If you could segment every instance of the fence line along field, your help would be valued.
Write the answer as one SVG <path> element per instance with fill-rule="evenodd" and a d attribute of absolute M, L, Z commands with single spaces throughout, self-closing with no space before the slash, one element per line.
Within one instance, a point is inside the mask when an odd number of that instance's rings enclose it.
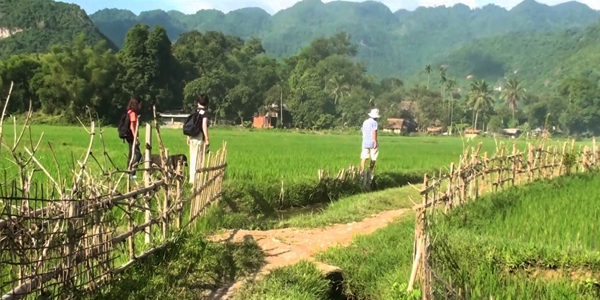
<path fill-rule="evenodd" d="M 110 164 L 110 155 L 94 153 L 93 148 L 106 148 L 102 134 L 97 134 L 94 121 L 89 129 L 85 154 L 72 168 L 63 165 L 56 159 L 57 174 L 50 174 L 44 164 L 36 158 L 39 142 L 30 149 L 26 142 L 22 146 L 27 154 L 18 154 L 16 148 L 23 140 L 17 137 L 12 144 L 2 139 L 3 127 L 3 115 L 0 121 L 0 141 L 5 149 L 1 157 L 11 157 L 18 168 L 15 177 L 5 172 L 0 184 L 0 294 L 3 300 L 20 299 L 24 297 L 39 299 L 64 298 L 79 298 L 83 295 L 96 290 L 104 283 L 111 280 L 143 259 L 163 250 L 176 241 L 182 231 L 193 226 L 208 208 L 222 198 L 222 180 L 227 166 L 225 143 L 223 148 L 208 154 L 200 149 L 196 154 L 196 171 L 191 189 L 183 189 L 182 160 L 176 166 L 166 163 L 169 155 L 164 146 L 159 129 L 153 134 L 151 124 L 146 124 L 144 148 L 143 182 L 131 182 L 126 171 L 118 170 Z M 161 165 L 153 166 L 151 162 L 151 150 L 154 146 L 160 155 Z M 31 176 L 38 170 L 46 178 L 38 179 Z M 92 172 L 94 163 L 100 172 Z M 152 144 L 154 134 L 157 138 L 157 143 Z"/>
<path fill-rule="evenodd" d="M 598 211 L 595 194 L 597 187 L 600 152 L 594 139 L 592 146 L 577 150 L 574 142 L 556 146 L 545 145 L 531 146 L 521 152 L 515 144 L 511 150 L 501 146 L 492 157 L 474 148 L 465 152 L 458 165 L 452 164 L 448 173 L 430 178 L 425 174 L 421 194 L 424 202 L 418 208 L 415 230 L 414 261 L 408 289 L 412 290 L 415 280 L 419 279 L 423 299 L 449 298 L 454 299 L 482 298 L 511 299 L 516 297 L 526 299 L 595 299 L 599 294 L 597 272 L 600 267 L 600 256 L 597 251 L 598 231 Z M 438 204 L 445 207 L 445 214 L 436 214 Z M 563 175 L 571 175 L 552 180 Z"/>

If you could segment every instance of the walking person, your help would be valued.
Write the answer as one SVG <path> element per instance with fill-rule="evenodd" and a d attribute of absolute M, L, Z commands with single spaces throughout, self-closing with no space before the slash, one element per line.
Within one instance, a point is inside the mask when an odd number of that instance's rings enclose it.
<path fill-rule="evenodd" d="M 380 117 L 378 109 L 374 109 L 368 114 L 369 118 L 363 122 L 362 129 L 362 133 L 363 139 L 361 157 L 361 172 L 365 171 L 365 166 L 368 159 L 370 158 L 370 172 L 374 169 L 375 165 L 378 155 L 379 146 L 378 139 L 378 125 L 377 121 Z"/>
<path fill-rule="evenodd" d="M 208 117 L 207 109 L 209 104 L 209 97 L 203 93 L 197 98 L 195 112 L 190 115 L 184 126 L 184 134 L 187 135 L 187 141 L 190 151 L 190 155 L 189 174 L 190 172 L 189 182 L 193 184 L 195 179 L 196 171 L 203 165 L 204 149 L 209 146 Z"/>
<path fill-rule="evenodd" d="M 136 179 L 136 170 L 142 157 L 139 145 L 140 145 L 139 140 L 138 125 L 139 115 L 138 113 L 141 109 L 142 103 L 140 99 L 135 96 L 132 96 L 128 104 L 126 113 L 120 125 L 119 124 L 120 137 L 126 140 L 128 144 L 128 170 L 132 179 Z M 124 130 L 120 128 L 124 126 Z M 121 132 L 125 130 L 123 134 Z"/>

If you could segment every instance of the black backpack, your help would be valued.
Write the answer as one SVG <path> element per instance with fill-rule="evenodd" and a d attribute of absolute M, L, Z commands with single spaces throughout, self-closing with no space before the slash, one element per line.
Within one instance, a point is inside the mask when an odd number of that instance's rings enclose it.
<path fill-rule="evenodd" d="M 183 126 L 183 131 L 184 135 L 192 137 L 196 137 L 202 134 L 202 120 L 204 117 L 205 113 L 204 109 L 200 111 L 196 111 L 189 115 L 185 122 Z"/>
<path fill-rule="evenodd" d="M 128 140 L 132 139 L 133 135 L 130 128 L 130 121 L 129 114 L 128 112 L 124 114 L 121 116 L 118 127 L 119 138 Z"/>

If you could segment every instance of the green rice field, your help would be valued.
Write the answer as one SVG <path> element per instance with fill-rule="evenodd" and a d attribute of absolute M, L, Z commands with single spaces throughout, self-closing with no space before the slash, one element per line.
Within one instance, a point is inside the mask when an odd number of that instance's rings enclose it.
<path fill-rule="evenodd" d="M 216 150 L 227 143 L 228 163 L 225 185 L 225 198 L 234 211 L 241 211 L 249 215 L 272 215 L 275 211 L 333 201 L 342 197 L 363 192 L 359 186 L 343 185 L 333 182 L 319 182 L 318 171 L 324 169 L 335 175 L 340 170 L 351 165 L 359 166 L 361 142 L 359 133 L 334 134 L 319 132 L 303 132 L 251 130 L 230 127 L 226 128 L 210 128 L 211 150 Z M 493 152 L 498 141 L 491 138 L 468 140 L 457 137 L 407 137 L 382 134 L 380 138 L 380 154 L 376 169 L 376 188 L 381 189 L 405 185 L 409 182 L 416 183 L 421 182 L 423 173 L 445 171 L 450 163 L 457 160 L 465 147 L 473 147 L 482 142 L 484 151 Z M 89 142 L 89 134 L 81 127 L 69 127 L 42 125 L 33 125 L 31 136 L 27 132 L 20 146 L 31 148 L 43 133 L 43 140 L 36 156 L 50 174 L 64 174 L 84 156 Z M 103 154 L 105 148 L 110 159 L 118 168 L 125 169 L 128 145 L 119 139 L 115 128 L 99 128 L 92 149 L 93 156 L 89 164 L 92 171 L 107 163 Z M 180 130 L 163 129 L 162 138 L 170 154 L 189 154 L 186 138 Z M 4 146 L 0 164 L 0 170 L 8 179 L 15 178 L 17 169 Z M 11 145 L 15 135 L 12 126 L 7 125 L 4 133 L 6 142 Z M 153 133 L 153 153 L 158 153 L 157 136 Z M 43 180 L 45 176 L 42 172 L 37 172 L 34 179 Z M 145 130 L 141 130 L 141 141 L 145 141 Z M 523 149 L 526 142 L 516 141 Z M 513 143 L 513 140 L 503 140 L 504 143 Z"/>
<path fill-rule="evenodd" d="M 228 179 L 239 180 L 270 181 L 291 180 L 301 178 L 315 178 L 319 169 L 337 171 L 350 165 L 358 165 L 360 158 L 361 138 L 358 134 L 334 134 L 252 131 L 231 128 L 229 129 L 210 129 L 212 151 L 221 147 L 223 142 L 227 142 L 229 167 L 227 173 Z M 451 161 L 456 160 L 463 148 L 463 141 L 459 138 L 381 136 L 380 141 L 380 158 L 377 168 L 379 172 L 423 172 L 445 166 Z M 47 143 L 51 143 L 62 166 L 67 167 L 73 158 L 78 159 L 84 154 L 89 142 L 89 134 L 81 127 L 74 127 L 32 125 L 32 138 L 35 143 L 43 132 L 44 138 L 37 156 L 48 168 L 51 174 L 57 172 Z M 124 167 L 126 163 L 127 145 L 119 139 L 115 128 L 102 128 L 107 152 L 119 167 Z M 162 129 L 162 136 L 164 143 L 170 154 L 189 153 L 186 138 L 180 130 Z M 100 159 L 102 156 L 102 145 L 98 136 L 91 151 Z M 12 125 L 5 128 L 5 139 L 10 145 L 13 140 Z M 485 141 L 486 149 L 491 150 L 495 147 L 492 139 Z M 22 144 L 31 148 L 29 135 L 25 134 Z M 2 155 L 4 170 L 8 165 L 4 155 Z M 155 135 L 154 138 L 154 153 L 158 153 Z M 141 141 L 145 140 L 145 129 L 141 134 Z M 464 144 L 474 146 L 476 142 L 472 141 Z"/>
<path fill-rule="evenodd" d="M 452 212 L 448 218 L 440 217 L 434 229 L 437 239 L 433 252 L 437 269 L 460 286 L 469 285 L 472 289 L 473 297 L 477 298 L 493 296 L 497 299 L 597 299 L 599 291 L 600 253 L 598 249 L 600 241 L 599 220 L 600 209 L 598 191 L 600 176 L 594 173 L 560 178 L 552 181 L 540 182 L 487 196 Z"/>

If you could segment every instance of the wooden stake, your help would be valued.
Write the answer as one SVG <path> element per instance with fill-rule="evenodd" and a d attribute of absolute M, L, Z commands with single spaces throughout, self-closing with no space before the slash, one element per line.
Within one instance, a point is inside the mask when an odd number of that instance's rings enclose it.
<path fill-rule="evenodd" d="M 152 137 L 152 129 L 151 125 L 147 122 L 146 127 L 145 155 L 145 169 L 146 169 L 144 174 L 145 186 L 148 187 L 152 184 L 151 173 L 151 159 Z M 148 223 L 152 219 L 151 210 L 151 195 L 147 193 L 146 200 L 144 204 L 145 212 L 145 222 Z M 150 244 L 152 240 L 151 231 L 151 226 L 145 229 L 145 243 Z"/>

